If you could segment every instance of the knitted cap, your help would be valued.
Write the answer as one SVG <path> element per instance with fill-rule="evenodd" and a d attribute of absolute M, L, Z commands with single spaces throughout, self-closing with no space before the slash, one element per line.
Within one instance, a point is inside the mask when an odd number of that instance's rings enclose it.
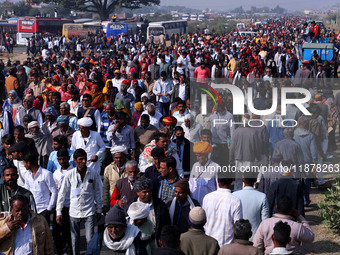
<path fill-rule="evenodd" d="M 184 190 L 185 192 L 190 193 L 189 184 L 186 178 L 183 178 L 181 179 L 177 182 L 176 182 L 174 186 L 177 187 L 178 187 Z"/>
<path fill-rule="evenodd" d="M 201 228 L 205 225 L 206 221 L 206 214 L 203 208 L 199 207 L 195 207 L 190 211 L 189 216 L 189 222 L 190 226 L 194 227 L 195 228 Z"/>
<path fill-rule="evenodd" d="M 123 209 L 116 204 L 115 206 L 110 209 L 105 218 L 105 225 L 121 225 L 125 226 L 127 225 L 124 211 L 123 210 Z"/>

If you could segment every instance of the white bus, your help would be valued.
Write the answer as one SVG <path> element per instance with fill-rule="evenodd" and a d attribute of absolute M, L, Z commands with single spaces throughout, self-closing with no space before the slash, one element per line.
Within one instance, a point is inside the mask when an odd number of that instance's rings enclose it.
<path fill-rule="evenodd" d="M 192 21 L 196 21 L 198 17 L 196 14 L 191 14 L 190 17 L 191 22 Z"/>
<path fill-rule="evenodd" d="M 189 14 L 183 14 L 182 16 L 182 20 L 186 20 L 185 21 L 189 20 Z"/>
<path fill-rule="evenodd" d="M 205 15 L 201 14 L 199 16 L 198 14 L 198 19 L 196 20 L 200 21 L 203 21 L 205 17 Z"/>
<path fill-rule="evenodd" d="M 153 22 L 149 23 L 149 25 L 147 29 L 147 38 L 149 38 L 151 34 L 152 36 L 153 34 L 154 41 L 157 45 L 159 42 L 159 36 L 163 33 L 165 36 L 168 41 L 172 35 L 179 34 L 186 34 L 188 31 L 188 26 L 187 21 L 183 20 L 175 20 L 173 21 L 169 21 Z"/>

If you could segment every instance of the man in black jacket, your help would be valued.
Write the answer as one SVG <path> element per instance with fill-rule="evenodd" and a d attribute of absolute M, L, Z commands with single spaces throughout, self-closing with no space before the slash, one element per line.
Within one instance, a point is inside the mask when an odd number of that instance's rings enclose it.
<path fill-rule="evenodd" d="M 184 131 L 182 127 L 180 126 L 176 126 L 174 132 L 174 136 L 173 141 L 176 145 L 177 146 L 177 150 L 179 153 L 179 158 L 182 165 L 182 168 L 184 172 L 189 176 L 190 172 L 192 166 L 191 162 L 194 162 L 194 160 L 189 160 L 190 158 L 190 150 L 191 152 L 193 146 L 189 140 L 184 137 Z"/>

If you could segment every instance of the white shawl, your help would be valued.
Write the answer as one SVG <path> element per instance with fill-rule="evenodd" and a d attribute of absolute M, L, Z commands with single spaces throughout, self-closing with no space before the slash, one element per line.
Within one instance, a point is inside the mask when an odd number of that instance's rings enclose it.
<path fill-rule="evenodd" d="M 127 224 L 127 228 L 124 237 L 119 241 L 118 242 L 114 242 L 110 237 L 107 228 L 105 229 L 104 234 L 104 242 L 106 246 L 110 249 L 114 251 L 121 251 L 126 250 L 126 255 L 136 255 L 135 248 L 134 244 L 133 243 L 135 238 L 140 231 L 139 228 L 134 225 Z"/>
<path fill-rule="evenodd" d="M 175 211 L 176 203 L 176 196 L 172 201 L 172 202 L 170 206 L 169 212 L 171 221 L 172 226 L 173 224 L 173 219 Z M 195 206 L 192 200 L 188 194 L 187 199 L 190 205 L 190 209 L 193 209 Z"/>

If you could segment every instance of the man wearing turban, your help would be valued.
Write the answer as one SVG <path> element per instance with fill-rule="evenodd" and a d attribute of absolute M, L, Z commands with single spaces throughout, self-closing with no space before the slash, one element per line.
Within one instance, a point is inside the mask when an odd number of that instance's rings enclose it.
<path fill-rule="evenodd" d="M 200 141 L 194 145 L 193 150 L 196 155 L 198 162 L 195 163 L 192 168 L 189 180 L 190 191 L 191 193 L 191 197 L 197 200 L 201 204 L 202 204 L 204 196 L 209 193 L 215 191 L 217 188 L 217 172 L 220 166 L 211 160 L 209 159 L 209 155 L 213 150 L 212 145 L 208 142 L 204 142 Z"/>
<path fill-rule="evenodd" d="M 113 146 L 110 151 L 112 155 L 113 161 L 113 162 L 106 167 L 104 171 L 103 182 L 103 207 L 104 205 L 103 211 L 106 212 L 109 210 L 110 206 L 110 200 L 111 194 L 112 194 L 117 181 L 120 179 L 127 177 L 127 175 L 125 171 L 125 164 L 127 161 L 128 152 L 126 147 L 122 145 L 118 146 Z"/>
<path fill-rule="evenodd" d="M 77 149 L 82 149 L 86 151 L 87 155 L 87 166 L 93 168 L 100 174 L 100 163 L 99 156 L 101 156 L 105 149 L 105 145 L 99 133 L 94 131 L 90 130 L 93 123 L 93 120 L 89 117 L 85 117 L 78 120 L 79 130 L 73 134 L 71 146 L 71 150 L 75 151 Z"/>

